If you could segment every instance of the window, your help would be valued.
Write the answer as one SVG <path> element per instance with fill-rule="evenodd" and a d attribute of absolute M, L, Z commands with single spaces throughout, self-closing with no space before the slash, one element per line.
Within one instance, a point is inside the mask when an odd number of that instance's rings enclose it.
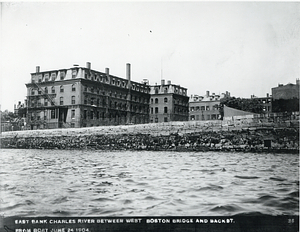
<path fill-rule="evenodd" d="M 210 107 L 208 106 L 206 106 L 206 111 L 209 111 L 210 109 Z"/>
<path fill-rule="evenodd" d="M 84 119 L 87 119 L 87 110 L 84 110 Z"/>
<path fill-rule="evenodd" d="M 38 94 L 41 94 L 42 93 L 40 87 L 38 90 Z"/>
<path fill-rule="evenodd" d="M 167 98 L 164 98 L 164 101 L 165 103 L 169 101 L 168 100 Z"/>
<path fill-rule="evenodd" d="M 46 97 L 44 100 L 44 106 L 48 106 L 48 99 Z"/>
<path fill-rule="evenodd" d="M 155 123 L 158 123 L 158 118 L 155 118 Z"/>
<path fill-rule="evenodd" d="M 55 93 L 55 89 L 54 85 L 51 89 L 51 92 L 54 93 Z"/>
<path fill-rule="evenodd" d="M 151 114 L 153 114 L 153 108 L 151 108 Z"/>
<path fill-rule="evenodd" d="M 157 105 L 158 101 L 158 98 L 155 98 L 155 102 Z"/>
<path fill-rule="evenodd" d="M 62 72 L 60 74 L 60 80 L 64 80 L 65 76 L 65 74 L 66 73 Z"/>
<path fill-rule="evenodd" d="M 74 128 L 75 127 L 75 123 L 71 123 L 71 128 Z"/>
<path fill-rule="evenodd" d="M 64 87 L 62 86 L 60 86 L 60 92 L 64 92 Z"/>
<path fill-rule="evenodd" d="M 72 86 L 72 91 L 76 91 L 76 88 L 74 83 Z"/>
<path fill-rule="evenodd" d="M 168 113 L 168 107 L 164 107 L 164 112 L 165 114 Z"/>
<path fill-rule="evenodd" d="M 190 118 L 190 120 L 195 120 L 195 115 L 191 115 Z"/>
<path fill-rule="evenodd" d="M 55 116 L 55 110 L 53 110 L 55 109 L 51 110 L 51 119 L 55 119 L 56 114 Z"/>
<path fill-rule="evenodd" d="M 46 86 L 44 91 L 46 92 L 44 93 L 48 93 L 48 88 Z"/>
<path fill-rule="evenodd" d="M 31 95 L 35 95 L 35 90 L 33 88 L 31 91 Z"/>
<path fill-rule="evenodd" d="M 54 81 L 55 81 L 56 77 L 56 73 L 51 73 L 51 80 Z"/>
<path fill-rule="evenodd" d="M 168 88 L 166 86 L 164 89 L 164 93 L 167 93 L 168 92 Z"/>
<path fill-rule="evenodd" d="M 158 113 L 158 107 L 155 107 L 155 113 Z"/>
<path fill-rule="evenodd" d="M 76 70 L 72 70 L 72 78 L 75 78 L 77 74 L 77 71 Z"/>
<path fill-rule="evenodd" d="M 75 96 L 72 96 L 71 99 L 71 104 L 75 104 Z"/>
<path fill-rule="evenodd" d="M 201 106 L 201 111 L 205 111 L 205 106 Z"/>
<path fill-rule="evenodd" d="M 91 119 L 94 119 L 94 111 L 91 111 L 90 113 Z"/>
<path fill-rule="evenodd" d="M 191 106 L 190 111 L 194 111 L 194 107 L 192 107 Z"/>
<path fill-rule="evenodd" d="M 164 117 L 164 122 L 168 122 L 168 118 L 166 117 Z"/>
<path fill-rule="evenodd" d="M 75 112 L 74 108 L 71 112 L 71 118 L 74 119 L 75 119 Z"/>
<path fill-rule="evenodd" d="M 151 97 L 151 104 L 153 104 L 153 99 Z"/>
<path fill-rule="evenodd" d="M 60 97 L 60 105 L 63 105 L 63 97 Z"/>
<path fill-rule="evenodd" d="M 45 74 L 44 77 L 46 83 L 49 79 L 49 74 Z"/>

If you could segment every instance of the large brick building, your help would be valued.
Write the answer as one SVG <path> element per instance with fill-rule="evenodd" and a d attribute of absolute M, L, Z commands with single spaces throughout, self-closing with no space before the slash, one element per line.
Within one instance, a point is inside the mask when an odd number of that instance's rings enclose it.
<path fill-rule="evenodd" d="M 161 80 L 161 85 L 150 86 L 150 92 L 151 96 L 150 103 L 150 122 L 153 123 L 175 121 L 188 121 L 188 106 L 189 98 L 187 95 L 187 89 L 182 87 L 179 85 L 172 84 L 170 80 L 165 84 L 165 80 Z"/>
<path fill-rule="evenodd" d="M 36 72 L 31 74 L 31 82 L 26 84 L 27 90 L 27 99 L 23 111 L 26 112 L 27 129 L 59 128 L 70 127 L 85 127 L 105 125 L 112 125 L 138 123 L 149 123 L 149 113 L 150 87 L 145 83 L 139 83 L 131 80 L 130 68 L 130 64 L 126 64 L 126 79 L 110 75 L 108 67 L 104 73 L 91 69 L 91 65 L 88 61 L 86 67 L 80 67 L 75 64 L 72 68 L 47 71 L 40 71 L 39 65 L 36 69 Z"/>

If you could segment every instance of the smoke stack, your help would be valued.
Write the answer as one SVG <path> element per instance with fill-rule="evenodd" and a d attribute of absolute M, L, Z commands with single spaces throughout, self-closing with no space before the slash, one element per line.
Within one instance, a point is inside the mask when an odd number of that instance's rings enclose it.
<path fill-rule="evenodd" d="M 36 66 L 36 73 L 39 73 L 40 71 L 40 66 Z"/>
<path fill-rule="evenodd" d="M 86 62 L 86 67 L 87 69 L 91 69 L 91 63 L 90 62 Z"/>
<path fill-rule="evenodd" d="M 126 78 L 127 80 L 131 80 L 131 67 L 130 63 L 127 63 L 126 66 Z"/>
<path fill-rule="evenodd" d="M 165 85 L 165 80 L 163 78 L 161 81 L 161 85 Z"/>

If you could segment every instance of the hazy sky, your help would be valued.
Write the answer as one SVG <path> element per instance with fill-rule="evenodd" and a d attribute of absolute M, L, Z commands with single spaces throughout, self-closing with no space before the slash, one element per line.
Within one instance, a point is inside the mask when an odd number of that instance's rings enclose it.
<path fill-rule="evenodd" d="M 300 6 L 299 2 L 164 2 L 136 2 L 67 2 L 63 3 L 43 2 L 2 2 L 1 7 L 1 91 L 0 98 L 1 110 L 13 110 L 13 105 L 20 101 L 24 102 L 26 95 L 25 83 L 30 82 L 30 73 L 35 72 L 35 67 L 40 66 L 42 71 L 69 68 L 76 64 L 85 67 L 87 61 L 92 63 L 92 69 L 104 72 L 107 66 L 112 75 L 125 77 L 127 63 L 131 63 L 131 79 L 138 82 L 148 78 L 151 84 L 160 83 L 161 79 L 170 80 L 174 83 L 188 88 L 188 95 L 195 94 L 204 95 L 207 90 L 218 94 L 227 91 L 237 97 L 264 96 L 280 83 L 295 83 L 300 74 Z"/>

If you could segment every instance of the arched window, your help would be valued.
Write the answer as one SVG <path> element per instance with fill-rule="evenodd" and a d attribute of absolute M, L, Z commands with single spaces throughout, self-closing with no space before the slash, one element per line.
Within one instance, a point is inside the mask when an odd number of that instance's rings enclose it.
<path fill-rule="evenodd" d="M 72 86 L 72 91 L 76 91 L 76 88 L 74 83 Z"/>
<path fill-rule="evenodd" d="M 53 93 L 55 93 L 55 88 L 56 87 L 52 86 L 51 91 Z"/>
<path fill-rule="evenodd" d="M 165 103 L 169 101 L 168 100 L 167 98 L 164 98 L 164 101 Z"/>
<path fill-rule="evenodd" d="M 158 101 L 158 98 L 155 98 L 155 102 L 157 105 Z"/>

